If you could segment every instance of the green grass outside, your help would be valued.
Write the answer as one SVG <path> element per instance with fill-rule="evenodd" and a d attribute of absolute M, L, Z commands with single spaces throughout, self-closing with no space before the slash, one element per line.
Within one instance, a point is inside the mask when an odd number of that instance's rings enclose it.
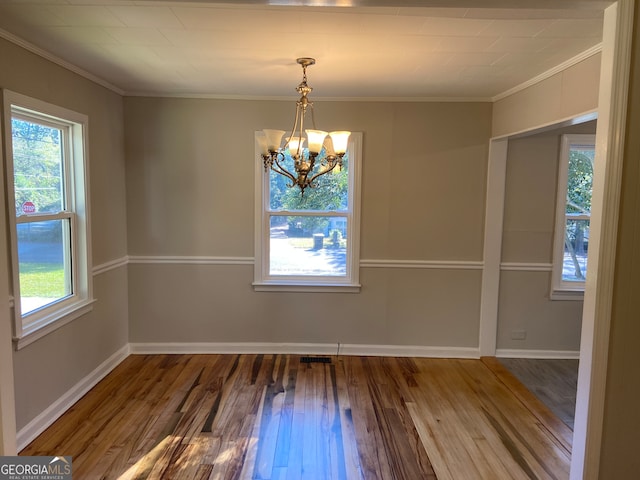
<path fill-rule="evenodd" d="M 57 264 L 41 263 L 20 263 L 20 292 L 22 297 L 32 297 L 59 298 L 67 295 L 65 288 L 65 279 L 64 270 L 61 265 Z"/>

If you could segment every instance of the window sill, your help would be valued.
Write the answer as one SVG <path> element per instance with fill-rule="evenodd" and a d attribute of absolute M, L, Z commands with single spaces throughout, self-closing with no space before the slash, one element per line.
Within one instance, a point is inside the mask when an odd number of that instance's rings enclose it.
<path fill-rule="evenodd" d="M 554 300 L 567 301 L 565 300 L 574 301 L 582 301 L 584 298 L 584 290 L 555 290 L 551 292 L 550 296 L 550 300 Z"/>
<path fill-rule="evenodd" d="M 316 283 L 288 282 L 254 282 L 253 287 L 255 292 L 291 292 L 314 293 L 359 293 L 361 289 L 361 284 L 340 284 L 324 283 L 326 284 Z"/>
<path fill-rule="evenodd" d="M 16 351 L 38 340 L 91 311 L 93 308 L 94 299 L 88 299 L 73 304 L 61 309 L 59 309 L 41 318 L 36 324 L 25 327 L 22 332 L 22 335 L 13 339 Z"/>

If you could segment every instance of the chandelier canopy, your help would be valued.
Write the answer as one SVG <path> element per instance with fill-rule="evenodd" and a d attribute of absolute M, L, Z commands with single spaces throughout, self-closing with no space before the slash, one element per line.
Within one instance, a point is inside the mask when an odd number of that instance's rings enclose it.
<path fill-rule="evenodd" d="M 303 196 L 305 188 L 309 187 L 313 188 L 317 186 L 316 179 L 338 167 L 342 167 L 342 161 L 347 149 L 348 140 L 351 132 L 347 131 L 334 131 L 329 133 L 316 129 L 313 107 L 313 103 L 307 98 L 313 89 L 308 85 L 306 71 L 307 67 L 315 64 L 315 59 L 305 57 L 297 59 L 297 63 L 301 65 L 303 70 L 303 79 L 296 89 L 301 96 L 296 103 L 296 112 L 293 126 L 282 146 L 282 139 L 286 132 L 282 130 L 264 129 L 262 135 L 257 136 L 265 171 L 271 170 L 288 178 L 292 182 L 287 186 L 292 187 L 296 185 L 300 188 Z M 312 129 L 305 129 L 305 115 L 309 109 L 311 113 L 311 119 Z M 285 163 L 288 156 L 292 159 L 294 172 L 286 168 Z M 308 146 L 304 148 L 305 140 Z"/>

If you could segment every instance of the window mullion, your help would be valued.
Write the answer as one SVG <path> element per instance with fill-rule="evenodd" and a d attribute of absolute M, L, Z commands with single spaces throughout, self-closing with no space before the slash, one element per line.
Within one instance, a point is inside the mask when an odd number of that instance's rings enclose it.
<path fill-rule="evenodd" d="M 349 211 L 318 210 L 270 210 L 266 211 L 271 215 L 276 216 L 316 216 L 349 217 Z"/>
<path fill-rule="evenodd" d="M 47 214 L 39 214 L 23 215 L 16 217 L 16 224 L 22 224 L 40 222 L 55 220 L 60 220 L 69 219 L 73 216 L 73 212 L 62 211 L 62 212 Z"/>
<path fill-rule="evenodd" d="M 566 220 L 590 220 L 590 215 L 586 214 L 565 214 Z"/>

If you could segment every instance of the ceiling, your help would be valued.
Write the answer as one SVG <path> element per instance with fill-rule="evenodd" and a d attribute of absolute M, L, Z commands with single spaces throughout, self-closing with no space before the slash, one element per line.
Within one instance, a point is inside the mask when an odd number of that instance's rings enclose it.
<path fill-rule="evenodd" d="M 293 97 L 303 72 L 295 61 L 297 57 L 315 57 L 318 63 L 308 69 L 308 84 L 315 88 L 311 98 L 358 99 L 493 99 L 574 58 L 583 58 L 597 51 L 601 42 L 603 10 L 611 2 L 591 0 L 427 0 L 291 1 L 241 0 L 233 3 L 135 0 L 0 0 L 0 35 L 57 61 L 126 95 L 208 96 L 226 98 L 268 98 Z"/>

